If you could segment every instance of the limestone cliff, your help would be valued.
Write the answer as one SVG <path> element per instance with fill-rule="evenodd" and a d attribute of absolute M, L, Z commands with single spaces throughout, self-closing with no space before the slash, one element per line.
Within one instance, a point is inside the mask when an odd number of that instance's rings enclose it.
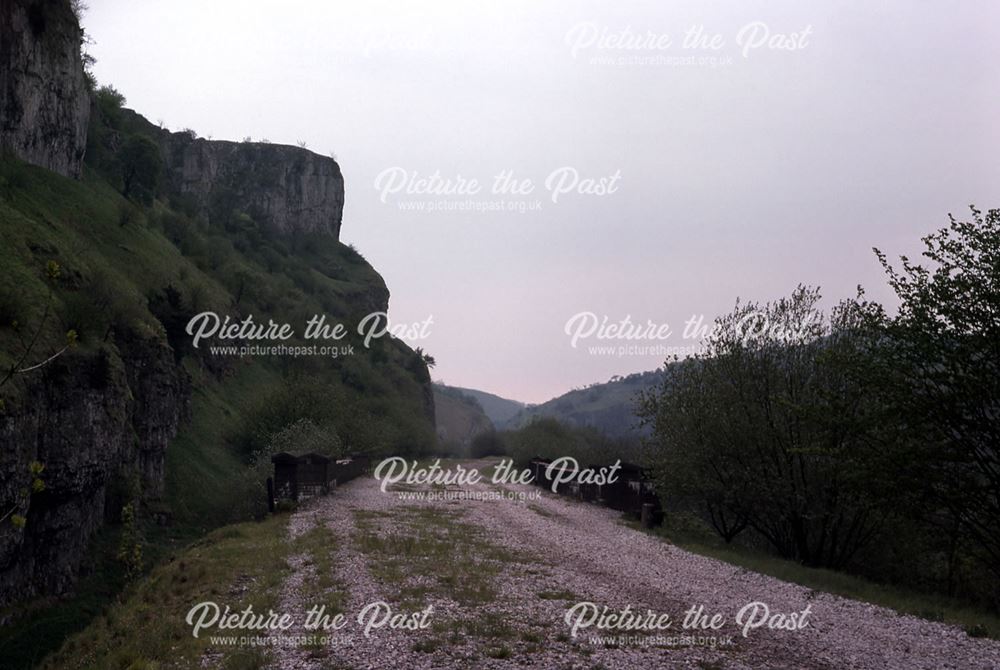
<path fill-rule="evenodd" d="M 227 208 L 244 211 L 279 234 L 289 234 L 323 232 L 339 238 L 344 200 L 344 182 L 339 166 L 334 160 L 298 147 L 265 143 L 199 140 L 184 132 L 178 133 L 161 133 L 160 137 L 170 190 L 194 197 L 200 209 Z"/>
<path fill-rule="evenodd" d="M 11 151 L 21 159 L 44 167 L 66 176 L 79 177 L 85 149 L 90 100 L 80 52 L 82 32 L 68 2 L 61 0 L 1 0 L 0 5 L 0 148 Z"/>
<path fill-rule="evenodd" d="M 471 398 L 457 393 L 451 388 L 433 385 L 433 406 L 438 437 L 442 444 L 450 445 L 460 453 L 467 449 L 475 437 L 494 428 L 492 423 L 483 411 L 481 406 Z"/>
<path fill-rule="evenodd" d="M 58 359 L 45 369 L 42 378 L 27 387 L 23 401 L 8 406 L 0 422 L 0 499 L 8 506 L 15 503 L 28 520 L 23 527 L 7 522 L 0 525 L 0 605 L 44 593 L 63 593 L 74 583 L 79 563 L 94 532 L 105 522 L 105 502 L 122 504 L 109 486 L 136 486 L 148 503 L 162 493 L 165 450 L 185 415 L 189 393 L 186 373 L 174 364 L 171 350 L 162 342 L 125 337 L 118 347 L 102 350 L 97 356 L 72 354 Z M 32 493 L 29 463 L 43 463 L 44 490 Z"/>

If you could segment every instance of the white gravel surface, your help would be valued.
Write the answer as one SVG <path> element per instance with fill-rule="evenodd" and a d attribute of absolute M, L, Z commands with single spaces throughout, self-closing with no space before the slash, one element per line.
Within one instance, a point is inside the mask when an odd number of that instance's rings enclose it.
<path fill-rule="evenodd" d="M 337 638 L 324 648 L 279 647 L 273 667 L 285 669 L 365 668 L 720 668 L 1000 669 L 1000 641 L 969 638 L 960 628 L 901 615 L 891 610 L 818 592 L 684 551 L 622 524 L 616 511 L 546 493 L 534 501 L 403 501 L 397 492 L 382 493 L 374 479 L 367 477 L 347 484 L 331 495 L 312 501 L 290 518 L 289 533 L 294 537 L 320 521 L 335 533 L 334 577 L 347 594 L 346 615 L 353 618 L 368 603 L 381 600 L 402 610 L 397 583 L 381 582 L 372 576 L 371 557 L 362 553 L 355 540 L 357 511 L 390 512 L 374 517 L 379 533 L 402 532 L 392 515 L 423 507 L 441 510 L 483 530 L 492 546 L 515 551 L 524 560 L 505 562 L 493 582 L 498 597 L 484 605 L 463 605 L 433 591 L 426 597 L 434 607 L 432 629 L 418 631 L 378 629 L 367 639 L 356 624 L 331 634 Z M 572 640 L 564 618 L 567 609 L 580 600 L 603 606 L 670 614 L 675 622 L 671 630 L 655 634 L 666 636 L 716 637 L 716 646 L 673 640 L 652 644 L 609 644 L 591 640 L 592 636 L 619 636 L 622 632 L 585 630 Z M 757 628 L 744 637 L 732 621 L 741 608 L 754 600 L 766 603 L 773 612 L 796 613 L 811 605 L 807 627 L 794 631 Z M 282 610 L 300 613 L 323 598 L 304 587 L 314 565 L 297 555 L 281 595 Z M 708 633 L 681 629 L 680 619 L 691 605 L 703 605 L 706 612 L 723 614 L 728 625 Z M 458 624 L 485 620 L 505 622 L 501 637 L 466 635 Z M 506 486 L 506 491 L 534 492 L 536 487 Z M 474 489 L 491 490 L 492 485 L 480 484 Z"/>

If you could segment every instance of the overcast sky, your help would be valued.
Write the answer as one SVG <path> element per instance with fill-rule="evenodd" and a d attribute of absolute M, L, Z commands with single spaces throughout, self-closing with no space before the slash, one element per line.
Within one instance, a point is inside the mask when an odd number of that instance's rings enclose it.
<path fill-rule="evenodd" d="M 342 241 L 355 245 L 385 278 L 391 292 L 390 315 L 395 323 L 433 321 L 423 347 L 438 359 L 434 377 L 529 402 L 540 402 L 578 386 L 660 366 L 662 355 L 601 355 L 588 347 L 623 343 L 582 337 L 573 348 L 565 324 L 577 313 L 672 327 L 670 339 L 631 343 L 688 346 L 680 331 L 693 314 L 709 320 L 732 307 L 737 297 L 764 300 L 787 294 L 799 283 L 819 285 L 831 304 L 863 284 L 876 299 L 890 298 L 871 246 L 896 254 L 917 252 L 919 238 L 975 203 L 984 208 L 1000 204 L 1000 88 L 998 78 L 1000 4 L 993 2 L 731 2 L 705 7 L 703 2 L 465 2 L 92 0 L 83 24 L 94 40 L 97 79 L 123 91 L 130 107 L 176 131 L 187 127 L 217 139 L 265 138 L 335 155 L 347 180 Z M 435 174 L 455 185 L 465 179 L 465 192 L 445 195 L 408 193 L 399 180 Z M 531 193 L 493 192 L 496 175 L 507 172 L 522 189 Z M 459 206 L 503 208 L 489 211 L 447 210 Z"/>

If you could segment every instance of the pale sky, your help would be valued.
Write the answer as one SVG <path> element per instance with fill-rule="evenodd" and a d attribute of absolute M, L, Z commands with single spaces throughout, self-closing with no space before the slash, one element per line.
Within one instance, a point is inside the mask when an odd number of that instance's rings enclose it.
<path fill-rule="evenodd" d="M 587 348 L 625 343 L 585 338 L 572 348 L 566 322 L 581 311 L 603 318 L 671 326 L 670 339 L 630 344 L 691 345 L 680 334 L 692 314 L 710 319 L 732 307 L 737 296 L 765 301 L 787 294 L 799 283 L 821 286 L 830 304 L 863 284 L 872 298 L 890 298 L 871 246 L 893 254 L 918 252 L 919 239 L 974 203 L 984 208 L 1000 205 L 1000 4 L 993 2 L 730 2 L 602 2 L 512 0 L 501 3 L 329 1 L 92 0 L 83 24 L 94 40 L 95 76 L 126 94 L 128 106 L 176 131 L 188 127 L 216 139 L 266 138 L 336 156 L 347 181 L 342 241 L 354 244 L 384 277 L 391 292 L 390 316 L 395 323 L 433 321 L 421 346 L 437 358 L 434 378 L 529 402 L 541 402 L 577 386 L 662 365 L 662 355 L 602 355 Z M 421 195 L 376 188 L 379 174 L 427 177 L 437 171 L 443 179 L 478 179 L 480 192 L 470 195 Z M 493 178 L 504 171 L 534 184 L 530 195 L 492 194 Z M 454 206 L 470 201 L 511 211 L 418 211 L 412 207 Z M 577 187 L 551 199 L 561 174 L 571 188 L 575 170 Z M 685 48 L 685 32 L 701 27 L 702 40 Z"/>

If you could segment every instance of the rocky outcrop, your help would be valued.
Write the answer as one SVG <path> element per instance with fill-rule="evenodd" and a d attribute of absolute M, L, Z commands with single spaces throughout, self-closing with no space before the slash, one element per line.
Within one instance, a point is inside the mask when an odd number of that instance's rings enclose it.
<path fill-rule="evenodd" d="M 82 32 L 67 0 L 1 0 L 0 5 L 0 147 L 28 162 L 42 166 L 66 176 L 79 177 L 85 149 L 90 105 L 90 96 L 84 72 L 80 50 Z"/>
<path fill-rule="evenodd" d="M 492 423 L 477 403 L 454 393 L 445 393 L 434 386 L 432 398 L 437 432 L 440 442 L 463 449 L 467 448 L 476 436 L 493 429 Z"/>
<path fill-rule="evenodd" d="M 165 449 L 187 413 L 188 381 L 182 369 L 174 365 L 169 346 L 156 340 L 130 339 L 92 355 L 68 354 L 51 362 L 39 379 L 23 389 L 15 400 L 8 400 L 0 419 L 0 502 L 3 514 L 12 509 L 27 520 L 23 526 L 7 521 L 0 525 L 0 606 L 39 594 L 62 594 L 72 586 L 89 541 L 108 516 L 118 515 L 122 503 L 137 494 L 148 504 L 162 493 Z M 45 485 L 41 491 L 32 491 L 31 463 L 45 464 L 38 477 Z"/>
<path fill-rule="evenodd" d="M 302 148 L 268 143 L 213 141 L 194 138 L 190 133 L 162 133 L 161 141 L 170 191 L 193 198 L 198 208 L 215 216 L 228 216 L 234 212 L 245 213 L 277 234 L 324 233 L 339 237 L 344 201 L 344 182 L 339 165 L 331 158 L 318 155 Z"/>
<path fill-rule="evenodd" d="M 125 334 L 119 348 L 124 361 L 125 376 L 131 398 L 128 421 L 134 433 L 133 449 L 125 452 L 121 462 L 138 477 L 142 485 L 142 496 L 145 501 L 158 500 L 164 496 L 165 470 L 165 454 L 168 444 L 176 435 L 181 425 L 187 419 L 190 388 L 187 372 L 176 364 L 174 352 L 166 343 L 140 339 L 132 334 Z"/>

